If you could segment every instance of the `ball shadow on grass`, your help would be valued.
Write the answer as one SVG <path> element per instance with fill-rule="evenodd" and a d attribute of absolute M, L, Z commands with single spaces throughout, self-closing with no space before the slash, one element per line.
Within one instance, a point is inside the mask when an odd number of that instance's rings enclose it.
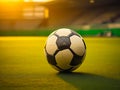
<path fill-rule="evenodd" d="M 85 73 L 71 72 L 66 72 L 68 73 L 64 72 L 66 73 L 59 73 L 57 74 L 59 78 L 63 79 L 64 81 L 72 85 L 78 89 L 79 90 L 120 90 L 120 80 L 109 78 L 106 77 L 93 74 Z"/>

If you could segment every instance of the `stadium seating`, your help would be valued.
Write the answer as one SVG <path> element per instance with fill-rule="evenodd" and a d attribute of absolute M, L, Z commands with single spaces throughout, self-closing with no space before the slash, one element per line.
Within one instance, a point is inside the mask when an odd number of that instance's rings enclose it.
<path fill-rule="evenodd" d="M 96 8 L 98 9 L 86 9 L 82 14 L 81 13 L 79 17 L 78 15 L 78 18 L 71 24 L 75 26 L 76 25 L 81 25 L 90 24 L 88 25 L 95 24 L 100 24 L 113 23 L 117 23 L 115 22 L 119 23 L 119 19 L 120 17 L 119 12 L 120 11 L 115 8 L 111 9 L 112 8 L 104 8 L 106 9 L 100 8 Z"/>
<path fill-rule="evenodd" d="M 50 6 L 46 6 L 49 10 L 49 17 L 45 23 L 43 24 L 46 24 L 42 26 L 41 24 L 41 20 L 33 20 L 35 19 L 31 20 L 25 19 L 20 20 L 16 19 L 12 20 L 5 19 L 7 20 L 0 19 L 0 30 L 4 29 L 8 30 L 6 29 L 27 29 L 25 30 L 32 29 L 38 29 L 44 26 L 45 28 L 48 27 L 46 28 L 55 27 L 78 27 L 82 25 L 92 25 L 101 24 L 116 23 L 120 23 L 120 15 L 119 8 L 120 6 L 118 5 L 110 6 L 112 5 L 105 6 L 107 5 L 100 6 L 88 7 L 90 6 L 79 7 L 71 6 L 63 5 L 65 6 L 60 5 L 56 6 L 48 5 Z M 6 13 L 4 16 L 8 17 L 7 16 Z M 1 12 L 0 15 L 2 15 Z M 18 14 L 17 16 L 19 16 Z M 12 18 L 14 18 L 13 16 Z"/>

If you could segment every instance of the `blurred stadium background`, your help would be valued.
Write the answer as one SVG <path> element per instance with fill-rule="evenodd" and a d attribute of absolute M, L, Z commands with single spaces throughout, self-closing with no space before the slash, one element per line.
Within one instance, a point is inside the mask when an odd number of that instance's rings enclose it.
<path fill-rule="evenodd" d="M 57 28 L 68 27 L 66 28 L 71 28 L 75 30 L 84 36 L 109 36 L 107 37 L 114 36 L 120 36 L 120 0 L 1 0 L 0 3 L 0 36 L 32 36 L 40 36 L 38 35 L 46 36 L 51 32 Z"/>

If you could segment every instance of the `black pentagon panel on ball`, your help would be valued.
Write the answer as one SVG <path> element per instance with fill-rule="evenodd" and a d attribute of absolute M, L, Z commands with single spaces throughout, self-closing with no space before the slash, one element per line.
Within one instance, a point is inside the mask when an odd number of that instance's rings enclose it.
<path fill-rule="evenodd" d="M 74 55 L 72 59 L 70 64 L 71 66 L 75 66 L 81 64 L 82 64 L 83 59 L 84 55 L 83 53 L 83 56 L 80 56 L 76 54 L 70 49 L 70 50 Z"/>
<path fill-rule="evenodd" d="M 49 64 L 53 65 L 57 65 L 56 60 L 55 62 L 55 57 L 51 55 L 47 54 L 47 59 Z"/>
<path fill-rule="evenodd" d="M 83 56 L 74 55 L 74 56 L 70 64 L 71 66 L 75 66 L 80 64 L 81 63 L 82 63 Z"/>
<path fill-rule="evenodd" d="M 61 36 L 60 38 L 59 36 L 56 42 L 57 45 L 59 50 L 61 50 L 69 48 L 71 44 L 69 37 L 65 36 Z"/>

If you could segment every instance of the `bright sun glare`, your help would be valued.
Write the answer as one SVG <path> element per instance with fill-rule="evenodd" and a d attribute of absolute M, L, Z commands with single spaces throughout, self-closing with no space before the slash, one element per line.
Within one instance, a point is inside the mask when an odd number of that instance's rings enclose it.
<path fill-rule="evenodd" d="M 24 2 L 49 2 L 54 0 L 24 0 Z"/>
<path fill-rule="evenodd" d="M 0 0 L 0 2 L 49 2 L 54 0 Z"/>

